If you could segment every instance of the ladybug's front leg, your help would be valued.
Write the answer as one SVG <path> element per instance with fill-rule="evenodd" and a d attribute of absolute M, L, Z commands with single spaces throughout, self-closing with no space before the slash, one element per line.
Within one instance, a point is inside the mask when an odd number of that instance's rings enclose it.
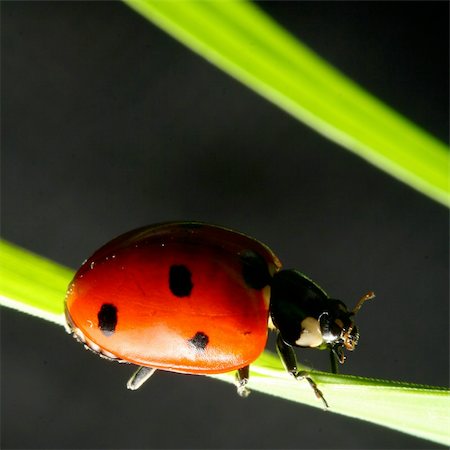
<path fill-rule="evenodd" d="M 329 354 L 330 358 L 331 372 L 334 374 L 338 374 L 338 369 L 337 358 L 332 348 L 330 348 Z"/>
<path fill-rule="evenodd" d="M 297 367 L 298 364 L 295 352 L 292 346 L 288 344 L 282 339 L 281 334 L 278 334 L 277 341 L 277 350 L 281 360 L 284 366 L 288 373 L 292 375 L 295 379 L 300 380 L 306 380 L 309 384 L 313 390 L 315 394 L 318 399 L 322 400 L 326 410 L 329 406 L 322 393 L 318 388 L 316 384 L 312 379 L 307 371 L 299 371 Z"/>
<path fill-rule="evenodd" d="M 244 398 L 248 396 L 249 395 L 251 391 L 246 387 L 248 383 L 249 379 L 249 367 L 248 365 L 244 367 L 239 369 L 236 373 L 236 378 L 237 392 L 240 396 Z"/>
<path fill-rule="evenodd" d="M 134 373 L 130 378 L 127 383 L 127 388 L 131 390 L 136 390 L 141 387 L 143 383 L 144 383 L 153 375 L 156 370 L 155 368 L 140 366 Z"/>

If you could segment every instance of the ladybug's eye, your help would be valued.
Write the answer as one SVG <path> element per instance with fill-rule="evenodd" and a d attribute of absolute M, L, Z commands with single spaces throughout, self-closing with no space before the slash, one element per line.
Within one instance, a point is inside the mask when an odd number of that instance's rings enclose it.
<path fill-rule="evenodd" d="M 323 338 L 325 342 L 330 343 L 337 341 L 341 337 L 342 329 L 331 316 L 328 312 L 325 312 L 320 315 L 319 320 L 321 330 Z"/>

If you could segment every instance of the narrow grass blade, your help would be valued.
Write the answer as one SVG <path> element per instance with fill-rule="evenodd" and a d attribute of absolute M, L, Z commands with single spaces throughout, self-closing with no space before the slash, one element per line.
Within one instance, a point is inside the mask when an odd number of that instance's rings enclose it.
<path fill-rule="evenodd" d="M 245 1 L 186 1 L 124 0 L 127 4 L 186 45 L 263 96 L 327 137 L 423 193 L 446 205 L 450 205 L 449 184 L 449 155 L 447 146 L 431 136 L 359 87 L 284 30 L 253 4 Z"/>
<path fill-rule="evenodd" d="M 49 260 L 34 254 L 3 240 L 0 240 L 0 304 L 44 319 L 60 325 L 64 325 L 63 307 L 64 295 L 67 287 L 73 276 L 73 271 Z"/>
<path fill-rule="evenodd" d="M 450 445 L 450 434 L 448 425 L 450 421 L 450 395 L 448 389 L 348 376 L 336 375 L 320 372 L 312 372 L 313 377 L 323 392 L 330 406 L 330 411 L 368 421 L 440 443 Z M 66 289 L 73 276 L 73 271 L 0 239 L 0 305 L 12 308 L 64 326 L 63 301 Z M 251 389 L 315 407 L 322 407 L 322 403 L 317 400 L 307 382 L 297 382 L 289 377 L 283 369 L 278 358 L 266 351 L 251 367 Z M 213 377 L 230 382 L 234 381 L 233 374 L 222 374 Z"/>
<path fill-rule="evenodd" d="M 351 376 L 327 374 L 323 372 L 311 371 L 312 376 L 319 386 L 330 406 L 330 411 L 367 421 L 425 439 L 450 446 L 450 393 L 448 389 L 421 385 Z M 282 367 L 278 357 L 266 351 L 251 367 L 250 381 L 249 385 L 250 389 L 294 401 L 307 404 L 313 407 L 322 408 L 322 403 L 316 399 L 310 387 L 306 382 L 296 381 L 289 376 Z M 234 382 L 234 377 L 229 374 L 213 376 L 229 382 Z"/>

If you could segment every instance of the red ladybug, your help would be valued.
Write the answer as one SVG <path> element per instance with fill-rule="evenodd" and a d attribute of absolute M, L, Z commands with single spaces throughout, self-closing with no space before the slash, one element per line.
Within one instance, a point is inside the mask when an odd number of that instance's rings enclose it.
<path fill-rule="evenodd" d="M 329 349 L 342 364 L 344 360 L 343 347 L 353 351 L 359 336 L 351 318 L 370 294 L 362 298 L 355 309 L 349 312 L 342 302 L 330 299 L 321 288 L 298 271 L 281 269 L 280 260 L 267 246 L 246 235 L 222 227 L 196 222 L 175 222 L 150 226 L 129 232 L 107 243 L 82 264 L 68 288 L 65 303 L 65 311 L 69 331 L 89 349 L 106 358 L 140 366 L 128 383 L 128 388 L 137 390 L 157 369 L 190 374 L 214 374 L 237 370 L 237 387 L 239 395 L 246 396 L 250 364 L 263 352 L 266 343 L 269 317 L 278 333 L 277 348 L 287 370 L 297 379 L 306 379 L 326 405 L 322 394 L 308 374 L 298 370 L 293 346 Z"/>

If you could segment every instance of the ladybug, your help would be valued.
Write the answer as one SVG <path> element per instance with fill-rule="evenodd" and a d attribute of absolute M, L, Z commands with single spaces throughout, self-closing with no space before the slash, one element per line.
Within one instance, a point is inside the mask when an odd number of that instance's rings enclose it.
<path fill-rule="evenodd" d="M 128 389 L 136 390 L 157 370 L 194 374 L 213 374 L 236 371 L 237 392 L 242 396 L 248 396 L 249 365 L 264 351 L 269 327 L 277 332 L 277 350 L 286 369 L 295 379 L 305 379 L 327 407 L 326 400 L 308 373 L 298 369 L 294 347 L 329 349 L 332 359 L 332 372 L 337 372 L 337 361 L 344 363 L 344 348 L 351 351 L 357 345 L 359 334 L 352 318 L 364 301 L 374 297 L 373 292 L 363 296 L 353 310 L 349 311 L 343 302 L 331 298 L 314 282 L 297 270 L 281 270 L 280 260 L 267 246 L 244 234 L 222 227 L 199 222 L 170 222 L 142 228 L 123 234 L 102 247 L 83 263 L 69 285 L 65 300 L 65 313 L 68 331 L 88 349 L 107 359 L 135 364 L 139 367 L 127 384 Z"/>

